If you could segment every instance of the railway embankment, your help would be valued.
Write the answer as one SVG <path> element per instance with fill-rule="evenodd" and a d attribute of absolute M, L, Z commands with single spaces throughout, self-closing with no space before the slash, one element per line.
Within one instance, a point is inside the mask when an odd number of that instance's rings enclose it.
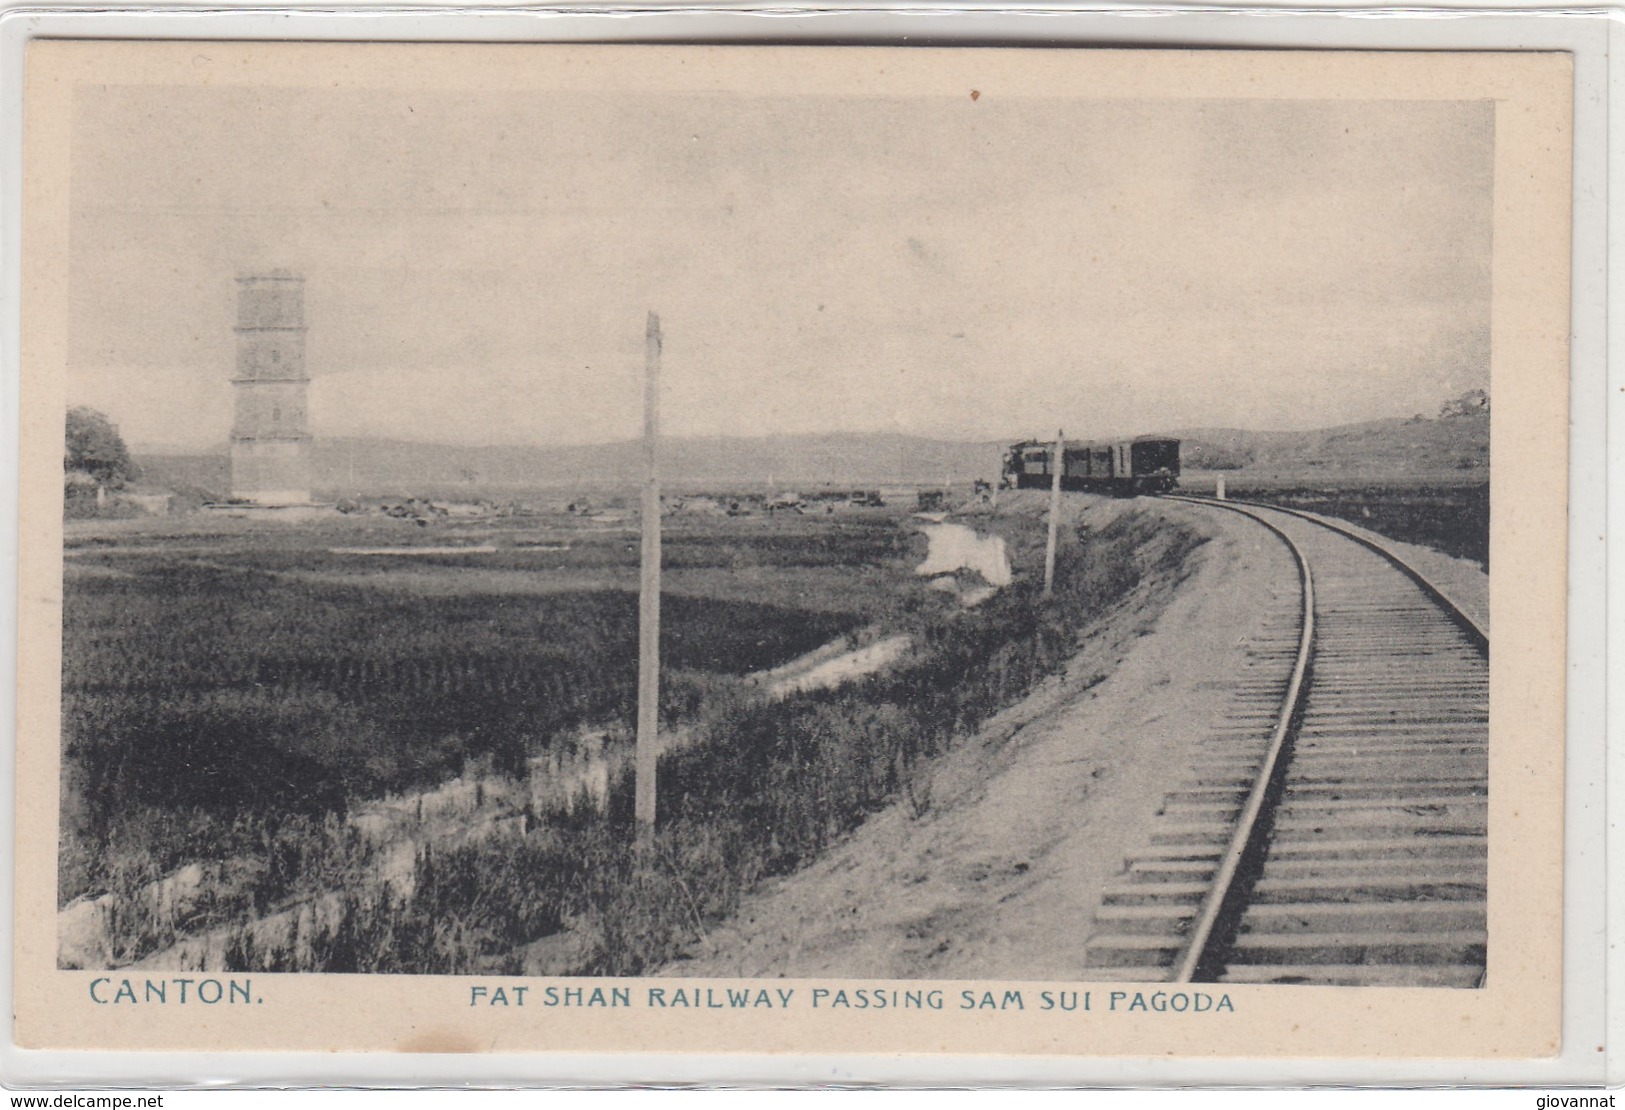
<path fill-rule="evenodd" d="M 1123 513 L 1145 514 L 1175 531 L 1194 530 L 1210 539 L 1174 565 L 1143 575 L 1135 590 L 1094 623 L 1066 670 L 984 724 L 977 734 L 938 759 L 914 789 L 798 873 L 768 883 L 690 954 L 663 969 L 672 975 L 1078 978 L 1100 895 L 1161 805 L 1168 769 L 1187 760 L 1256 640 L 1268 634 L 1265 622 L 1297 584 L 1288 555 L 1250 523 L 1194 505 L 1068 497 L 1086 525 L 1098 526 Z"/>

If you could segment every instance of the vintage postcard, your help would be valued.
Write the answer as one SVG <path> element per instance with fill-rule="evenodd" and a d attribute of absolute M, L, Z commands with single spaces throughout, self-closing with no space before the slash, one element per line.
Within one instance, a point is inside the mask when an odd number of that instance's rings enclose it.
<path fill-rule="evenodd" d="M 1560 1049 L 1571 65 L 1564 53 L 1411 53 L 34 41 L 27 52 L 15 1039 L 58 1049 L 1008 1054 L 1033 1056 L 1542 1057 Z"/>

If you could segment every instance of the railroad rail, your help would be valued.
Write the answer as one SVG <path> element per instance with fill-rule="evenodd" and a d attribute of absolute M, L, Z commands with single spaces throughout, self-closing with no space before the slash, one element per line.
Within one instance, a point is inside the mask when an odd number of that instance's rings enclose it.
<path fill-rule="evenodd" d="M 1472 987 L 1481 984 L 1485 968 L 1488 758 L 1488 637 L 1483 627 L 1388 547 L 1318 517 L 1276 506 L 1179 497 L 1253 519 L 1283 543 L 1297 565 L 1297 589 L 1281 591 L 1259 627 L 1218 722 L 1198 744 L 1191 765 L 1165 797 L 1144 845 L 1127 856 L 1123 874 L 1105 889 L 1088 947 L 1088 976 L 1099 979 Z"/>

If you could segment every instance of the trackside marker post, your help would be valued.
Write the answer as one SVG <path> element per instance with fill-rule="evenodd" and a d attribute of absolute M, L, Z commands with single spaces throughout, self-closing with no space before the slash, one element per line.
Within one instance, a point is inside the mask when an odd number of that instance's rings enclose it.
<path fill-rule="evenodd" d="M 1047 596 L 1052 593 L 1056 556 L 1059 518 L 1061 504 L 1062 474 L 1064 467 L 1064 430 L 1058 430 L 1051 466 L 1052 470 L 1052 482 L 1048 521 L 1043 593 Z"/>
<path fill-rule="evenodd" d="M 661 550 L 661 511 L 658 469 L 659 407 L 658 384 L 662 339 L 658 314 L 650 310 L 647 318 L 645 351 L 644 476 L 641 511 L 641 570 L 639 640 L 639 672 L 636 746 L 635 813 L 640 843 L 652 838 L 656 815 L 657 736 L 658 732 Z"/>

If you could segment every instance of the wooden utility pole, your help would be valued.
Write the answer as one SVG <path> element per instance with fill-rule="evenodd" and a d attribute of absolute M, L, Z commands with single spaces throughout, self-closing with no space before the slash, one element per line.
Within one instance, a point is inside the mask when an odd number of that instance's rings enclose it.
<path fill-rule="evenodd" d="M 639 667 L 636 760 L 635 812 L 640 842 L 652 837 L 656 816 L 656 782 L 658 747 L 661 545 L 661 511 L 658 469 L 659 408 L 659 375 L 662 340 L 658 315 L 651 310 L 647 316 L 644 433 L 644 455 L 645 471 L 642 498 L 640 621 L 639 626 Z"/>
<path fill-rule="evenodd" d="M 1064 430 L 1058 430 L 1052 461 L 1052 481 L 1048 523 L 1043 592 L 1045 596 L 1052 594 L 1056 555 L 1060 510 L 1061 506 L 1062 474 L 1064 469 Z"/>

